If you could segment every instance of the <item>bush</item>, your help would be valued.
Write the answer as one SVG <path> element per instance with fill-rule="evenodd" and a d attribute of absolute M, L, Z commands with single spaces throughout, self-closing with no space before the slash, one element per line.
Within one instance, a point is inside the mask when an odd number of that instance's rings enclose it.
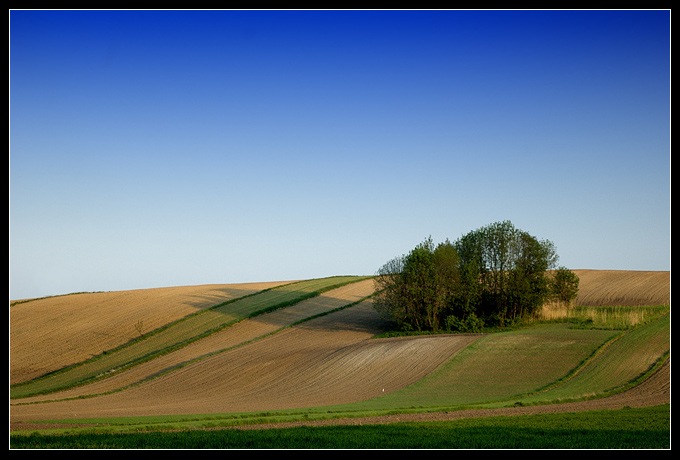
<path fill-rule="evenodd" d="M 471 313 L 467 318 L 463 319 L 457 317 L 453 315 L 448 316 L 446 319 L 446 329 L 453 332 L 468 333 L 478 333 L 483 331 L 484 321 L 473 313 Z"/>

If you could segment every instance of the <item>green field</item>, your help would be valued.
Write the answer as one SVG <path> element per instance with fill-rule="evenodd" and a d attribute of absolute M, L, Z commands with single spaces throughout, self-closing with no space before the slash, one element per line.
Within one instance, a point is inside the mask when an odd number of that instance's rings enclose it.
<path fill-rule="evenodd" d="M 523 398 L 522 402 L 527 403 L 550 402 L 561 402 L 571 400 L 603 395 L 626 387 L 636 382 L 636 378 L 643 375 L 655 365 L 658 358 L 670 352 L 670 313 L 650 322 L 644 327 L 636 328 L 618 337 L 601 350 L 599 354 L 577 370 L 575 374 L 546 391 Z"/>
<path fill-rule="evenodd" d="M 10 447 L 17 449 L 295 449 L 632 449 L 670 449 L 670 405 L 663 405 L 649 408 L 519 416 L 511 417 L 496 417 L 440 422 L 397 423 L 385 425 L 339 426 L 252 430 L 202 430 L 171 432 L 67 435 L 48 435 L 10 436 Z"/>

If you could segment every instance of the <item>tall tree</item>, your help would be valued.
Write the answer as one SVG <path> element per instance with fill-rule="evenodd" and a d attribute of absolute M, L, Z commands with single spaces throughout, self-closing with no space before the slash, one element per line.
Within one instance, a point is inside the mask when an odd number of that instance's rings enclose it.
<path fill-rule="evenodd" d="M 553 300 L 567 304 L 571 304 L 577 297 L 580 280 L 576 274 L 564 267 L 559 267 L 553 274 L 551 281 L 551 289 Z"/>
<path fill-rule="evenodd" d="M 377 310 L 389 315 L 403 327 L 416 330 L 440 330 L 444 313 L 451 298 L 457 289 L 458 277 L 458 258 L 453 245 L 449 242 L 441 243 L 435 247 L 430 237 L 411 251 L 407 255 L 391 260 L 380 269 L 375 280 L 377 294 L 374 298 L 374 304 Z"/>
<path fill-rule="evenodd" d="M 548 293 L 548 281 L 545 271 L 554 267 L 557 257 L 553 243 L 547 240 L 539 240 L 525 231 L 519 230 L 509 220 L 494 223 L 470 232 L 459 239 L 455 245 L 464 265 L 462 271 L 477 271 L 481 293 L 472 292 L 478 300 L 477 308 L 479 316 L 494 317 L 501 323 L 508 319 L 513 319 L 533 312 L 542 305 Z M 470 273 L 469 278 L 474 281 L 475 276 Z"/>

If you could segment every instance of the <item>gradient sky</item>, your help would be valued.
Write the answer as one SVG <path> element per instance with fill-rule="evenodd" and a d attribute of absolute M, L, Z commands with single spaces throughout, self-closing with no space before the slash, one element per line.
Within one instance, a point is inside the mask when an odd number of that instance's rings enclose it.
<path fill-rule="evenodd" d="M 105 291 L 181 285 L 303 279 L 346 274 L 373 274 L 387 260 L 405 253 L 427 238 L 453 240 L 481 226 L 504 220 L 556 246 L 560 264 L 572 269 L 670 270 L 670 10 L 631 11 L 11 11 L 10 16 L 10 299 L 88 291 Z"/>

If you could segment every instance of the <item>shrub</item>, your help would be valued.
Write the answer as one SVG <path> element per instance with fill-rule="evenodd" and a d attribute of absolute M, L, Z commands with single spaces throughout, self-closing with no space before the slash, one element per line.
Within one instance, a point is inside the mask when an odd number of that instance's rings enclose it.
<path fill-rule="evenodd" d="M 478 333 L 483 331 L 484 321 L 473 313 L 472 313 L 464 319 L 459 318 L 453 315 L 448 316 L 446 319 L 446 329 L 453 332 L 470 333 Z"/>

